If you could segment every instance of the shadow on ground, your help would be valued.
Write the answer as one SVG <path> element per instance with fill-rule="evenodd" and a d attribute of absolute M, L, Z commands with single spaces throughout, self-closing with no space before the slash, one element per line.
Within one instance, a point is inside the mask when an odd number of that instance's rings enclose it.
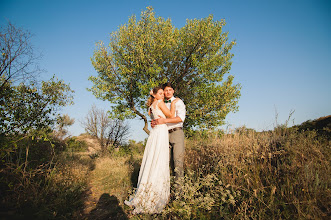
<path fill-rule="evenodd" d="M 135 188 L 137 187 L 138 180 L 139 174 L 141 163 L 141 161 L 133 161 L 132 164 L 133 169 L 131 175 L 131 179 L 132 187 Z"/>
<path fill-rule="evenodd" d="M 107 193 L 103 193 L 100 197 L 96 207 L 89 213 L 88 218 L 90 220 L 97 220 L 110 219 L 123 220 L 128 219 L 128 218 L 125 213 L 121 206 L 119 205 L 119 201 L 116 196 L 111 196 Z"/>

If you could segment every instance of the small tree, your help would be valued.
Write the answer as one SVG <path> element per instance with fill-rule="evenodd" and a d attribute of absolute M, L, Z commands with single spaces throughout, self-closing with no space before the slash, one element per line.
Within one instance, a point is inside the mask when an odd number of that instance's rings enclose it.
<path fill-rule="evenodd" d="M 54 156 L 57 150 L 61 150 L 60 145 L 56 143 L 50 134 L 55 125 L 56 120 L 59 116 L 58 111 L 61 107 L 72 104 L 72 91 L 68 85 L 54 77 L 49 80 L 38 83 L 33 83 L 35 78 L 39 72 L 35 62 L 39 56 L 35 56 L 30 40 L 31 35 L 26 31 L 15 27 L 9 23 L 7 27 L 0 27 L 0 159 L 0 171 L 1 175 L 0 182 L 0 192 L 3 201 L 7 204 L 15 204 L 9 208 L 19 210 L 23 203 L 30 203 L 29 199 L 43 191 L 39 186 L 48 181 L 46 177 L 54 167 Z M 33 191 L 33 193 L 26 196 L 25 195 L 27 191 Z"/>
<path fill-rule="evenodd" d="M 150 89 L 162 83 L 169 81 L 174 85 L 176 94 L 186 102 L 187 112 L 185 123 L 185 129 L 194 129 L 213 128 L 221 125 L 229 112 L 237 110 L 237 103 L 240 96 L 240 85 L 233 85 L 233 76 L 224 77 L 230 72 L 232 55 L 230 51 L 236 42 L 232 41 L 228 42 L 228 33 L 222 31 L 226 21 L 214 21 L 212 15 L 200 20 L 188 20 L 185 26 L 180 29 L 173 27 L 170 19 L 165 20 L 160 17 L 155 17 L 152 7 L 141 13 L 141 20 L 137 21 L 135 16 L 131 17 L 127 24 L 123 25 L 115 32 L 111 34 L 110 43 L 107 48 L 101 41 L 92 58 L 92 63 L 99 76 L 89 78 L 95 85 L 90 89 L 96 97 L 112 102 L 112 116 L 116 118 L 132 118 L 139 117 L 145 121 L 144 131 L 148 132 L 148 123 L 146 115 L 146 102 Z"/>
<path fill-rule="evenodd" d="M 55 135 L 60 139 L 63 139 L 64 136 L 68 134 L 68 132 L 67 127 L 73 125 L 75 121 L 74 119 L 69 117 L 69 115 L 65 114 L 61 116 L 58 116 L 57 121 L 57 131 L 55 131 Z"/>
<path fill-rule="evenodd" d="M 99 109 L 94 105 L 92 105 L 92 106 L 85 118 L 86 119 L 82 122 L 81 122 L 84 127 L 86 132 L 90 134 L 92 136 L 98 139 L 102 150 L 105 150 L 106 146 L 106 131 L 109 125 L 111 120 L 108 116 L 107 112 L 101 109 Z"/>
<path fill-rule="evenodd" d="M 129 127 L 123 120 L 117 119 L 112 120 L 107 112 L 101 109 L 99 109 L 94 105 L 93 105 L 82 123 L 84 127 L 86 132 L 92 136 L 98 139 L 100 144 L 103 151 L 106 151 L 106 149 L 109 145 L 118 146 L 125 140 L 127 136 L 129 131 Z"/>
<path fill-rule="evenodd" d="M 114 119 L 109 125 L 109 128 L 107 132 L 107 145 L 111 145 L 115 147 L 119 147 L 127 138 L 129 134 L 129 127 L 127 123 L 126 123 L 122 120 L 118 119 Z"/>
<path fill-rule="evenodd" d="M 26 134 L 33 130 L 43 129 L 44 128 L 53 127 L 58 116 L 58 109 L 72 103 L 73 95 L 72 97 L 73 90 L 70 89 L 69 85 L 65 84 L 64 82 L 53 77 L 48 81 L 43 81 L 40 89 L 34 85 L 27 85 L 22 83 L 17 86 L 12 86 L 8 84 L 6 91 L 8 91 L 7 95 L 0 98 L 2 104 L 0 106 L 0 134 Z"/>

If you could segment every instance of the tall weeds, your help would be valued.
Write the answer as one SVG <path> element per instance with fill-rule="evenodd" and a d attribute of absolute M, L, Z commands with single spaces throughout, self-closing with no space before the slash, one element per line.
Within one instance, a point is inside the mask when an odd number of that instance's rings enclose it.
<path fill-rule="evenodd" d="M 83 202 L 82 197 L 86 188 L 86 180 L 88 168 L 85 164 L 81 163 L 79 158 L 76 158 L 65 149 L 71 147 L 64 142 L 52 138 L 50 134 L 40 132 L 23 136 L 3 136 L 0 142 L 1 146 L 0 177 L 0 191 L 1 195 L 0 204 L 0 219 L 59 219 L 72 219 L 80 210 L 83 206 Z M 71 141 L 70 145 L 77 142 Z"/>
<path fill-rule="evenodd" d="M 172 201 L 163 216 L 174 219 L 313 219 L 326 219 L 331 215 L 330 170 L 330 160 L 331 156 L 330 141 L 324 138 L 318 137 L 314 131 L 306 131 L 300 132 L 295 129 L 290 129 L 281 126 L 272 131 L 258 133 L 250 130 L 243 129 L 231 134 L 226 134 L 221 137 L 197 140 L 189 139 L 186 143 L 186 173 L 185 178 L 181 180 L 182 191 L 174 190 Z"/>

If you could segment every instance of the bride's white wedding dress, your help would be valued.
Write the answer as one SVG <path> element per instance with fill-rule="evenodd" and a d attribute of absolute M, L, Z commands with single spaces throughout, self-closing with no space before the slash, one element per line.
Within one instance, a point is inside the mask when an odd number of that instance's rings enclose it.
<path fill-rule="evenodd" d="M 140 169 L 137 188 L 134 195 L 130 196 L 129 201 L 123 202 L 127 205 L 134 206 L 134 213 L 158 213 L 162 211 L 168 202 L 170 194 L 170 183 L 169 160 L 169 142 L 168 129 L 166 124 L 159 125 L 156 125 L 151 131 L 146 144 Z M 158 105 L 154 108 L 152 104 L 151 109 L 151 114 L 156 118 L 162 117 L 166 118 L 162 111 L 158 107 Z"/>

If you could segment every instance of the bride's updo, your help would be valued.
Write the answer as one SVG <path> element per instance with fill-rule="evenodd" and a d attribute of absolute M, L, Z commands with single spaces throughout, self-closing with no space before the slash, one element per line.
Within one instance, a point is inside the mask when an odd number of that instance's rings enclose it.
<path fill-rule="evenodd" d="M 154 88 L 150 91 L 150 96 L 147 101 L 146 105 L 148 106 L 146 107 L 150 107 L 154 101 L 154 99 L 155 99 L 153 95 L 154 95 L 161 89 L 163 89 L 159 86 L 158 86 Z"/>

